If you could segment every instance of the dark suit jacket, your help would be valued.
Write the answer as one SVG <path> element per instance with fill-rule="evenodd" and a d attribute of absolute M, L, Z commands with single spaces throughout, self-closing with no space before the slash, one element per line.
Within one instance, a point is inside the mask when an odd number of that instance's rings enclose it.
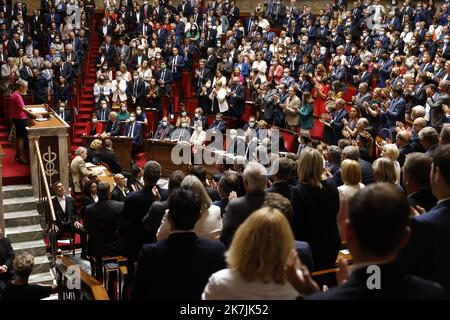
<path fill-rule="evenodd" d="M 121 125 L 120 121 L 116 120 L 114 123 L 110 120 L 109 119 L 105 127 L 105 132 L 110 134 L 111 137 L 115 136 L 119 136 L 120 134 L 121 129 Z"/>
<path fill-rule="evenodd" d="M 380 270 L 381 288 L 370 290 L 367 285 L 368 279 L 373 273 L 367 273 L 367 268 L 362 268 L 353 272 L 346 283 L 337 287 L 332 288 L 328 291 L 314 294 L 306 298 L 312 300 L 403 300 L 407 299 L 415 300 L 419 300 L 447 299 L 446 295 L 442 287 L 435 283 L 413 276 L 404 274 L 396 267 L 394 263 L 379 265 Z"/>
<path fill-rule="evenodd" d="M 138 145 L 142 144 L 141 143 L 141 140 L 142 126 L 140 123 L 136 122 L 133 130 L 133 126 L 131 123 L 126 124 L 125 129 L 124 135 L 127 136 L 131 133 L 132 139 L 133 137 L 132 143 Z M 134 132 L 130 132 L 132 129 L 133 131 Z"/>
<path fill-rule="evenodd" d="M 160 241 L 156 243 L 144 245 L 141 251 L 139 258 L 132 290 L 131 298 L 134 300 L 170 300 L 174 299 L 179 300 L 199 300 L 211 274 L 224 268 L 225 264 L 224 253 L 226 248 L 220 243 L 206 240 L 199 238 L 192 232 L 179 233 L 171 234 L 168 239 Z"/>
<path fill-rule="evenodd" d="M 124 203 L 112 200 L 105 201 L 100 201 L 87 207 L 86 210 L 86 227 L 89 237 L 89 247 L 92 251 L 89 253 L 95 257 L 108 256 L 116 256 L 124 253 L 124 245 L 118 237 L 117 234 L 117 230 L 121 213 L 123 208 L 123 204 Z"/>
<path fill-rule="evenodd" d="M 0 266 L 6 265 L 8 269 L 8 271 L 4 274 L 0 274 L 0 282 L 3 280 L 8 280 L 13 274 L 13 263 L 15 256 L 15 254 L 10 241 L 8 238 L 1 238 L 0 241 Z M 2 289 L 0 286 L 0 290 Z"/>
<path fill-rule="evenodd" d="M 130 194 L 125 201 L 119 226 L 119 234 L 126 244 L 126 254 L 130 262 L 131 261 L 137 261 L 138 255 L 143 244 L 151 242 L 151 235 L 142 227 L 142 220 L 155 200 L 151 187 L 146 186 L 141 190 Z M 167 200 L 167 191 L 158 187 L 159 192 L 162 200 Z"/>
<path fill-rule="evenodd" d="M 231 106 L 234 110 L 234 115 L 240 117 L 244 114 L 245 108 L 245 106 L 246 90 L 244 86 L 239 84 L 236 88 L 232 85 L 231 90 L 233 93 L 235 89 L 236 90 L 235 92 L 236 96 L 231 95 L 230 98 L 230 104 Z"/>
<path fill-rule="evenodd" d="M 334 266 L 335 261 L 341 245 L 338 231 L 336 221 L 337 214 L 339 210 L 339 193 L 336 186 L 332 180 L 329 179 L 322 182 L 322 189 L 312 187 L 308 185 L 300 183 L 292 190 L 291 201 L 294 211 L 293 223 L 292 223 L 295 239 L 308 242 L 311 247 L 315 268 L 319 270 Z"/>
<path fill-rule="evenodd" d="M 226 246 L 230 245 L 234 234 L 237 229 L 247 218 L 252 213 L 262 207 L 265 197 L 265 192 L 258 192 L 256 193 L 249 193 L 246 195 L 237 199 L 230 201 L 225 209 L 225 213 L 223 217 L 223 227 L 222 231 L 221 240 Z"/>
<path fill-rule="evenodd" d="M 399 155 L 397 159 L 400 165 L 400 167 L 403 167 L 407 154 L 414 152 L 414 147 L 409 144 L 406 145 L 399 148 Z"/>
<path fill-rule="evenodd" d="M 136 98 L 136 102 L 135 105 L 138 106 L 143 106 L 145 102 L 146 96 L 145 97 L 146 91 L 145 82 L 141 79 L 140 78 L 137 82 L 133 80 L 127 83 L 127 93 L 132 97 Z"/>
<path fill-rule="evenodd" d="M 120 187 L 116 186 L 113 189 L 112 193 L 111 191 L 111 200 L 114 200 L 120 202 L 125 202 L 126 198 L 126 197 L 123 193 L 119 188 Z"/>
<path fill-rule="evenodd" d="M 314 266 L 313 259 L 310 247 L 308 243 L 303 241 L 295 241 L 295 247 L 300 260 L 302 264 L 306 266 L 311 273 L 314 270 Z"/>
<path fill-rule="evenodd" d="M 160 202 L 158 201 L 153 202 L 149 210 L 142 220 L 142 224 L 143 228 L 149 232 L 151 239 L 152 243 L 157 241 L 156 235 L 159 228 L 162 220 L 166 211 L 169 207 L 168 200 Z"/>
<path fill-rule="evenodd" d="M 76 206 L 75 199 L 69 196 L 66 196 L 66 204 L 65 211 L 62 210 L 62 208 L 59 203 L 57 197 L 54 197 L 52 200 L 55 212 L 56 218 L 56 224 L 60 230 L 62 226 L 72 226 L 77 220 L 78 222 L 78 215 L 76 211 Z"/>
<path fill-rule="evenodd" d="M 287 181 L 280 181 L 278 182 L 274 182 L 270 188 L 266 189 L 266 193 L 276 193 L 280 194 L 285 197 L 285 198 L 290 199 L 291 197 L 292 188 Z"/>
<path fill-rule="evenodd" d="M 112 173 L 116 174 L 117 173 L 121 173 L 122 171 L 122 167 L 120 163 L 119 159 L 115 152 L 112 150 L 106 149 L 102 152 L 101 157 L 101 161 L 105 163 L 108 166 Z"/>
<path fill-rule="evenodd" d="M 429 211 L 436 205 L 437 201 L 436 197 L 432 193 L 431 189 L 426 189 L 415 193 L 408 196 L 408 201 L 411 207 L 414 207 L 419 206 L 423 208 L 427 211 Z"/>
<path fill-rule="evenodd" d="M 450 240 L 450 201 L 448 200 L 436 205 L 430 210 L 411 221 L 411 238 L 409 244 L 400 251 L 398 258 L 400 264 L 405 272 L 411 274 L 416 275 L 441 284 L 448 293 L 450 293 L 450 256 L 445 246 Z"/>

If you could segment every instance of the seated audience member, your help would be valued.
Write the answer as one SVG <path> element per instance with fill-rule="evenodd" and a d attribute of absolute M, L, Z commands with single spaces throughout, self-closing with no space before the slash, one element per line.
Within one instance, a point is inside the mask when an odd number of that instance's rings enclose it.
<path fill-rule="evenodd" d="M 238 228 L 233 238 L 229 249 L 226 254 L 227 268 L 219 271 L 211 275 L 202 295 L 203 300 L 245 300 L 254 299 L 259 300 L 280 299 L 296 299 L 299 294 L 290 284 L 287 279 L 285 269 L 285 264 L 291 251 L 295 249 L 293 233 L 287 219 L 279 210 L 266 207 L 253 212 Z"/>
<path fill-rule="evenodd" d="M 82 204 L 83 208 L 85 208 L 90 205 L 95 203 L 98 202 L 97 187 L 97 181 L 95 180 L 90 180 L 88 181 L 87 181 L 84 187 L 83 199 Z"/>
<path fill-rule="evenodd" d="M 96 137 L 100 136 L 103 132 L 103 125 L 102 123 L 98 121 L 98 117 L 97 114 L 93 113 L 92 113 L 91 117 L 91 121 L 87 123 L 84 131 L 83 133 L 84 137 L 85 135 L 90 136 L 96 136 Z"/>
<path fill-rule="evenodd" d="M 290 200 L 277 193 L 266 193 L 265 200 L 261 208 L 267 207 L 272 209 L 276 209 L 283 213 L 292 227 L 292 221 L 294 214 L 292 206 Z M 313 260 L 311 250 L 309 245 L 307 242 L 299 241 L 295 241 L 295 247 L 301 262 L 311 271 L 315 270 L 314 269 L 313 264 Z"/>
<path fill-rule="evenodd" d="M 201 107 L 200 109 L 199 107 L 195 109 L 194 117 L 192 119 L 191 123 L 193 128 L 195 127 L 197 123 L 200 123 L 202 126 L 202 128 L 206 129 L 208 125 L 208 119 L 207 117 L 203 115 L 203 111 Z"/>
<path fill-rule="evenodd" d="M 415 218 L 411 224 L 411 239 L 408 246 L 401 251 L 399 259 L 404 271 L 438 283 L 446 289 L 448 295 L 450 292 L 450 275 L 448 271 L 450 268 L 450 258 L 447 251 L 442 245 L 449 243 L 450 229 L 450 146 L 446 145 L 436 148 L 432 155 L 433 162 L 431 166 L 430 180 L 432 192 L 438 200 L 437 204 L 427 212 Z"/>
<path fill-rule="evenodd" d="M 13 267 L 15 271 L 16 277 L 7 284 L 3 296 L 4 301 L 20 300 L 25 301 L 40 300 L 49 297 L 50 295 L 58 292 L 58 287 L 55 285 L 49 286 L 29 283 L 29 278 L 34 268 L 34 256 L 28 253 L 24 253 L 16 256 L 13 263 Z"/>
<path fill-rule="evenodd" d="M 300 156 L 298 168 L 298 185 L 292 190 L 291 201 L 294 210 L 293 227 L 295 239 L 308 242 L 311 247 L 315 268 L 318 270 L 329 268 L 334 266 L 341 244 L 337 227 L 336 220 L 339 209 L 339 193 L 334 183 L 331 179 L 323 180 L 324 167 L 323 164 L 323 158 L 319 151 L 311 148 L 305 150 Z"/>
<path fill-rule="evenodd" d="M 439 134 L 434 127 L 426 127 L 421 130 L 418 134 L 420 141 L 421 144 L 426 151 L 425 154 L 429 156 L 431 156 L 435 148 L 436 149 L 439 145 Z"/>
<path fill-rule="evenodd" d="M 142 220 L 142 224 L 143 228 L 149 232 L 151 236 L 151 242 L 156 242 L 157 240 L 156 236 L 162 220 L 166 212 L 169 207 L 169 203 L 167 199 L 163 201 L 155 201 L 151 206 L 147 214 Z M 185 177 L 184 171 L 177 170 L 172 172 L 169 178 L 168 189 L 169 197 L 174 191 L 180 187 L 181 183 Z"/>
<path fill-rule="evenodd" d="M 71 125 L 72 121 L 72 115 L 71 111 L 66 108 L 66 103 L 64 102 L 59 102 L 58 105 L 58 109 L 55 111 L 58 115 L 63 120 L 69 125 Z"/>
<path fill-rule="evenodd" d="M 120 163 L 119 159 L 117 155 L 114 151 L 113 148 L 113 144 L 111 139 L 105 139 L 104 142 L 104 149 L 101 155 L 101 162 L 104 162 L 108 167 L 111 171 L 111 172 L 115 174 L 123 172 L 122 171 L 122 167 Z"/>
<path fill-rule="evenodd" d="M 290 178 L 295 165 L 294 161 L 288 158 L 279 158 L 278 163 L 278 171 L 272 177 L 272 183 L 270 187 L 265 190 L 266 193 L 277 193 L 283 196 L 288 199 L 290 199 L 292 190 L 290 185 L 288 181 Z"/>
<path fill-rule="evenodd" d="M 200 299 L 204 288 L 211 274 L 225 267 L 224 255 L 225 249 L 221 242 L 205 240 L 199 237 L 192 230 L 202 215 L 202 201 L 197 192 L 188 188 L 180 188 L 173 191 L 169 199 L 169 206 L 167 222 L 170 226 L 171 232 L 167 239 L 151 244 L 145 244 L 142 248 L 137 265 L 135 277 L 131 291 L 131 299 L 136 300 L 167 300 Z"/>
<path fill-rule="evenodd" d="M 210 130 L 222 132 L 220 133 L 225 134 L 226 130 L 226 124 L 224 120 L 223 121 L 223 116 L 221 113 L 217 113 L 215 119 L 211 124 L 209 128 Z"/>
<path fill-rule="evenodd" d="M 144 186 L 142 178 L 143 178 L 143 169 L 140 167 L 135 167 L 132 167 L 131 173 L 133 175 L 127 179 L 127 187 L 130 192 L 138 191 L 142 189 Z"/>
<path fill-rule="evenodd" d="M 3 235 L 3 231 L 0 229 L 0 301 L 2 296 L 3 291 L 5 288 L 7 283 L 13 278 L 14 274 L 13 263 L 15 255 L 14 251 L 12 247 L 10 239 L 9 239 Z"/>
<path fill-rule="evenodd" d="M 108 256 L 118 256 L 124 254 L 124 244 L 118 237 L 116 233 L 124 203 L 110 199 L 110 184 L 107 182 L 100 182 L 98 185 L 98 202 L 91 205 L 86 208 L 86 229 L 89 236 L 89 255 L 95 257 L 99 264 L 101 257 Z M 102 269 L 101 263 L 97 268 L 98 271 Z"/>
<path fill-rule="evenodd" d="M 367 185 L 374 182 L 373 172 L 372 165 L 367 161 L 360 158 L 358 148 L 349 145 L 342 148 L 342 153 L 341 160 L 350 159 L 359 162 L 361 170 L 361 178 L 363 185 Z M 341 176 L 341 169 L 338 169 L 333 176 L 333 178 L 337 186 L 341 186 L 343 183 Z"/>
<path fill-rule="evenodd" d="M 445 291 L 436 283 L 403 273 L 398 267 L 395 262 L 397 251 L 408 242 L 411 232 L 408 226 L 409 206 L 404 195 L 396 187 L 391 184 L 382 183 L 369 186 L 361 190 L 353 197 L 344 231 L 347 244 L 352 254 L 354 267 L 350 270 L 343 258 L 339 262 L 339 271 L 341 284 L 325 292 L 317 293 L 306 297 L 312 300 L 349 300 L 412 299 L 446 299 Z M 293 278 L 292 284 L 302 290 L 306 285 L 297 286 L 303 281 L 296 275 L 295 268 L 288 267 L 288 274 Z M 378 270 L 381 281 L 372 281 L 373 270 Z M 372 283 L 374 287 L 367 285 Z M 309 276 L 304 279 L 311 279 Z"/>
<path fill-rule="evenodd" d="M 206 172 L 205 168 L 201 165 L 193 165 L 190 170 L 190 174 L 196 176 L 202 183 L 206 190 L 208 194 L 208 195 L 212 201 L 216 201 L 220 199 L 220 197 L 218 191 L 208 185 L 208 181 L 206 178 Z"/>
<path fill-rule="evenodd" d="M 49 237 L 53 252 L 56 252 L 57 240 L 61 233 L 71 233 L 74 238 L 77 233 L 80 237 L 81 245 L 82 249 L 81 256 L 82 259 L 87 259 L 86 246 L 86 232 L 83 225 L 80 221 L 76 206 L 75 199 L 67 195 L 63 184 L 58 181 L 53 184 L 52 188 L 55 196 L 52 200 L 56 219 L 55 225 L 49 230 Z"/>
<path fill-rule="evenodd" d="M 262 165 L 255 162 L 250 162 L 246 167 L 244 171 L 244 186 L 246 193 L 246 195 L 230 201 L 227 206 L 223 218 L 223 227 L 221 241 L 227 246 L 229 246 L 237 229 L 252 213 L 260 208 L 265 198 L 265 191 L 267 184 L 267 169 Z"/>
<path fill-rule="evenodd" d="M 100 151 L 99 151 L 102 145 L 102 140 L 98 139 L 94 139 L 91 143 L 89 149 L 87 149 L 87 156 L 85 160 L 85 162 L 89 162 L 95 164 L 99 164 L 101 161 L 101 155 Z"/>
<path fill-rule="evenodd" d="M 422 153 L 413 152 L 407 155 L 403 168 L 402 184 L 405 190 L 410 206 L 420 212 L 422 207 L 426 212 L 436 205 L 437 200 L 432 192 L 430 182 L 430 175 L 432 162 L 432 158 Z"/>
<path fill-rule="evenodd" d="M 154 135 L 154 138 L 157 139 L 163 140 L 166 139 L 170 139 L 171 135 L 175 128 L 173 125 L 168 122 L 168 118 L 167 117 L 163 117 L 161 121 L 159 123 Z"/>
<path fill-rule="evenodd" d="M 181 125 L 183 122 L 187 123 L 187 127 L 190 127 L 191 125 L 191 119 L 188 117 L 187 112 L 186 110 L 182 110 L 180 113 L 180 115 L 177 119 L 175 124 L 177 128 L 178 127 L 181 127 Z"/>
<path fill-rule="evenodd" d="M 232 171 L 225 171 L 221 177 L 217 186 L 217 190 L 221 199 L 213 202 L 213 204 L 219 207 L 221 211 L 221 216 L 223 217 L 226 208 L 229 202 L 230 194 L 233 192 L 238 192 L 238 190 L 242 188 L 241 183 L 240 177 L 236 172 Z"/>
<path fill-rule="evenodd" d="M 120 136 L 121 132 L 122 125 L 120 120 L 118 119 L 117 114 L 115 111 L 111 111 L 109 115 L 109 119 L 108 121 L 104 127 L 104 133 L 107 137 L 111 137 Z"/>
<path fill-rule="evenodd" d="M 212 205 L 212 201 L 206 191 L 204 186 L 200 180 L 194 175 L 188 175 L 182 180 L 180 187 L 187 188 L 200 195 L 201 210 L 201 214 L 193 229 L 198 237 L 210 240 L 219 240 L 222 232 L 222 221 L 219 207 Z M 167 211 L 161 222 L 160 228 L 158 229 L 157 238 L 159 240 L 167 238 L 170 232 L 170 225 L 168 222 L 168 215 Z"/>
<path fill-rule="evenodd" d="M 123 175 L 119 173 L 114 176 L 115 187 L 113 189 L 111 193 L 111 200 L 122 202 L 125 202 L 127 196 L 129 192 L 129 191 L 126 186 L 125 179 Z"/>

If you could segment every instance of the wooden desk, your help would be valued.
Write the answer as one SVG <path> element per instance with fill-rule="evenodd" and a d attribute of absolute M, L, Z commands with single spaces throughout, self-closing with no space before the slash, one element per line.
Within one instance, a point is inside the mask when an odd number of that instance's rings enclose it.
<path fill-rule="evenodd" d="M 110 190 L 111 192 L 114 188 L 115 184 L 114 180 L 114 176 L 111 171 L 107 168 L 101 165 L 92 165 L 87 163 L 87 168 L 94 172 L 100 172 L 100 174 L 97 174 L 97 178 L 102 182 L 108 182 L 110 185 Z"/>
<path fill-rule="evenodd" d="M 190 165 L 188 164 L 183 164 L 179 165 L 173 163 L 171 158 L 172 150 L 177 143 L 169 141 L 153 139 L 145 140 L 145 152 L 147 160 L 152 160 L 156 161 L 161 165 L 162 169 L 162 175 L 166 177 L 170 176 L 171 173 L 176 170 L 181 170 L 188 174 Z"/>
<path fill-rule="evenodd" d="M 123 169 L 129 171 L 131 170 L 131 160 L 132 138 L 124 137 L 109 137 L 113 144 L 113 149 L 117 155 L 121 164 Z M 88 136 L 82 136 L 83 145 L 88 149 L 91 143 L 95 139 L 99 139 L 103 141 L 106 140 L 100 137 Z M 104 148 L 104 145 L 101 146 Z"/>

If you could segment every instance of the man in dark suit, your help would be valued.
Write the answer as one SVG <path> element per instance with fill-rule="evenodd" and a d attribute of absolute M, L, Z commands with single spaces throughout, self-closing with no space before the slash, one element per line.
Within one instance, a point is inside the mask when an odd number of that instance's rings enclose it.
<path fill-rule="evenodd" d="M 70 125 L 72 121 L 72 115 L 71 111 L 66 109 L 66 103 L 64 102 L 60 102 L 57 110 L 54 111 L 60 116 L 60 118 L 63 120 L 68 124 Z"/>
<path fill-rule="evenodd" d="M 235 117 L 240 121 L 245 110 L 245 103 L 246 91 L 245 86 L 241 85 L 240 81 L 238 77 L 233 77 L 233 81 L 231 86 L 230 89 L 229 96 L 230 108 L 232 109 L 232 113 L 234 117 Z"/>
<path fill-rule="evenodd" d="M 420 211 L 422 207 L 426 211 L 428 211 L 433 207 L 434 207 L 437 201 L 436 197 L 432 193 L 430 182 L 430 177 L 432 158 L 422 153 L 415 152 L 417 153 L 411 153 L 406 156 L 406 160 L 403 167 L 402 183 L 408 197 L 408 201 L 411 207 Z"/>
<path fill-rule="evenodd" d="M 73 71 L 71 65 L 67 63 L 60 58 L 55 58 L 54 78 L 57 79 L 61 76 L 65 78 L 67 83 L 71 85 L 72 83 L 73 85 Z"/>
<path fill-rule="evenodd" d="M 171 91 L 170 86 L 173 80 L 173 75 L 171 70 L 167 68 L 167 64 L 163 61 L 162 61 L 160 66 L 162 66 L 160 70 L 156 72 L 156 78 L 160 87 L 161 94 L 165 95 L 163 94 L 171 95 Z M 173 110 L 168 110 L 172 113 L 173 113 Z M 171 103 L 172 109 L 173 107 Z"/>
<path fill-rule="evenodd" d="M 9 280 L 11 280 L 14 274 L 13 266 L 13 262 L 15 257 L 15 254 L 9 239 L 4 237 L 1 228 L 0 231 L 0 298 L 1 294 Z"/>
<path fill-rule="evenodd" d="M 211 130 L 215 131 L 219 131 L 223 134 L 225 134 L 226 128 L 226 124 L 224 120 L 223 121 L 223 116 L 221 113 L 217 113 L 216 116 L 215 120 L 212 122 L 209 128 Z"/>
<path fill-rule="evenodd" d="M 443 110 L 443 105 L 450 105 L 450 96 L 448 92 L 449 88 L 449 81 L 440 81 L 438 88 L 440 94 L 436 101 L 433 101 L 432 97 L 427 99 L 427 103 L 430 107 L 430 122 L 431 126 L 435 128 L 437 131 L 441 131 L 442 126 L 447 120 L 446 116 Z"/>
<path fill-rule="evenodd" d="M 267 169 L 259 163 L 253 162 L 248 164 L 244 172 L 244 186 L 247 194 L 244 196 L 236 199 L 229 202 L 225 210 L 225 213 L 223 217 L 223 228 L 221 237 L 221 241 L 227 246 L 229 246 L 236 230 L 247 218 L 250 214 L 259 209 L 264 201 L 265 195 L 264 189 L 265 190 L 267 183 Z"/>
<path fill-rule="evenodd" d="M 111 24 L 108 24 L 108 22 L 106 18 L 103 18 L 102 23 L 99 27 L 98 30 L 98 34 L 100 41 L 101 44 L 107 36 L 112 36 L 113 34 L 113 28 Z"/>
<path fill-rule="evenodd" d="M 108 104 L 106 100 L 101 100 L 100 103 L 100 107 L 96 114 L 97 114 L 97 118 L 100 122 L 105 123 L 108 121 L 111 110 L 108 106 Z"/>
<path fill-rule="evenodd" d="M 444 287 L 449 295 L 450 291 L 450 275 L 448 271 L 450 268 L 450 258 L 445 244 L 449 243 L 450 229 L 450 145 L 444 145 L 437 148 L 432 155 L 433 162 L 431 166 L 430 180 L 431 184 L 431 190 L 438 200 L 436 206 L 427 212 L 415 217 L 411 222 L 411 239 L 408 246 L 401 250 L 399 257 L 399 261 L 404 271 L 438 283 Z"/>
<path fill-rule="evenodd" d="M 116 50 L 116 49 L 113 43 L 112 42 L 112 38 L 111 36 L 107 36 L 106 35 L 105 40 L 103 47 L 105 48 L 105 52 L 106 60 L 107 61 L 109 66 L 113 66 L 114 65 L 114 61 Z"/>
<path fill-rule="evenodd" d="M 105 139 L 104 144 L 105 149 L 104 150 L 101 155 L 101 161 L 105 163 L 111 171 L 111 172 L 116 174 L 122 172 L 122 167 L 120 163 L 119 159 L 117 155 L 113 150 L 113 145 L 111 139 Z"/>
<path fill-rule="evenodd" d="M 128 261 L 129 274 L 132 275 L 134 270 L 134 264 L 137 260 L 139 252 L 143 244 L 151 242 L 151 237 L 148 233 L 142 226 L 142 219 L 147 213 L 153 202 L 167 199 L 167 191 L 156 185 L 161 176 L 161 166 L 156 161 L 148 161 L 144 167 L 144 188 L 139 191 L 134 192 L 129 195 L 125 201 L 118 230 L 119 235 L 126 245 L 126 254 Z"/>
<path fill-rule="evenodd" d="M 406 157 L 409 153 L 413 153 L 415 151 L 413 146 L 410 143 L 410 135 L 409 131 L 405 130 L 398 132 L 397 136 L 396 137 L 396 143 L 399 150 L 399 155 L 397 159 L 399 163 L 400 167 L 403 167 Z"/>
<path fill-rule="evenodd" d="M 169 221 L 172 232 L 167 239 L 151 244 L 144 245 L 140 253 L 131 295 L 133 300 L 161 300 L 174 299 L 178 300 L 189 299 L 200 300 L 205 286 L 211 274 L 225 267 L 225 261 L 224 257 L 225 247 L 220 243 L 201 239 L 192 231 L 201 214 L 199 196 L 188 189 L 181 188 L 173 191 L 169 199 Z"/>
<path fill-rule="evenodd" d="M 213 48 L 209 47 L 207 50 L 207 53 L 208 55 L 206 59 L 205 64 L 206 67 L 209 71 L 210 76 L 212 77 L 215 75 L 217 64 L 217 60 Z"/>
<path fill-rule="evenodd" d="M 133 56 L 132 61 L 132 65 L 135 70 L 139 68 L 141 65 L 143 61 L 148 61 L 148 56 L 144 54 L 144 48 L 141 46 L 139 46 L 138 49 L 138 53 Z"/>
<path fill-rule="evenodd" d="M 227 206 L 229 202 L 229 197 L 232 191 L 238 194 L 242 188 L 240 176 L 236 172 L 232 171 L 225 171 L 220 178 L 217 187 L 218 193 L 219 191 L 220 200 L 214 201 L 213 204 L 217 206 L 221 209 L 221 216 L 223 217 Z"/>
<path fill-rule="evenodd" d="M 117 235 L 117 229 L 120 217 L 123 207 L 123 203 L 110 199 L 110 184 L 107 182 L 100 182 L 97 187 L 98 202 L 91 205 L 86 208 L 86 229 L 89 236 L 89 255 L 95 257 L 99 263 L 102 257 L 107 256 L 116 256 L 124 254 L 124 245 Z M 102 271 L 102 266 L 96 269 Z"/>
<path fill-rule="evenodd" d="M 133 111 L 133 113 L 131 113 L 129 118 L 130 122 L 126 124 L 125 129 L 124 135 L 129 138 L 132 138 L 132 159 L 135 159 L 138 149 L 142 144 L 142 125 L 138 122 L 136 120 L 136 115 Z"/>
<path fill-rule="evenodd" d="M 117 114 L 115 111 L 111 111 L 109 115 L 109 119 L 106 125 L 105 126 L 104 133 L 109 137 L 119 136 L 121 132 L 121 124 L 119 120 L 117 120 Z"/>
<path fill-rule="evenodd" d="M 166 139 L 170 139 L 171 135 L 175 128 L 173 125 L 168 122 L 168 118 L 167 117 L 163 117 L 158 126 L 156 132 L 155 130 L 154 138 L 163 140 Z"/>
<path fill-rule="evenodd" d="M 393 93 L 393 97 L 391 101 L 388 109 L 381 113 L 381 120 L 389 130 L 391 134 L 395 134 L 396 130 L 395 131 L 397 121 L 404 122 L 404 118 L 406 109 L 406 102 L 402 95 L 403 93 L 403 88 L 400 86 L 395 86 L 392 91 Z"/>
<path fill-rule="evenodd" d="M 345 102 L 343 99 L 338 99 L 336 102 L 336 111 L 332 114 L 331 119 L 331 124 L 330 122 L 333 132 L 333 144 L 337 145 L 337 143 L 339 140 L 344 138 L 342 132 L 344 128 L 344 119 L 348 120 L 349 116 L 347 112 L 344 108 Z"/>
<path fill-rule="evenodd" d="M 283 157 L 278 160 L 278 171 L 272 177 L 272 183 L 271 187 L 265 190 L 266 193 L 277 193 L 281 195 L 290 200 L 291 194 L 291 187 L 288 181 L 294 169 L 294 161 L 291 159 Z"/>
<path fill-rule="evenodd" d="M 64 186 L 60 181 L 53 183 L 53 191 L 56 195 L 52 200 L 53 206 L 55 211 L 56 221 L 49 232 L 49 237 L 53 252 L 56 252 L 58 236 L 62 233 L 72 233 L 73 237 L 75 237 L 75 233 L 79 234 L 82 248 L 81 257 L 83 259 L 87 259 L 86 249 L 87 239 L 87 234 L 83 226 L 80 222 L 76 207 L 75 199 L 69 196 L 66 196 Z"/>
<path fill-rule="evenodd" d="M 138 106 L 142 106 L 145 104 L 146 92 L 145 82 L 139 76 L 138 72 L 134 70 L 133 75 L 133 80 L 127 83 L 127 92 L 131 98 L 133 105 Z"/>
<path fill-rule="evenodd" d="M 351 300 L 362 299 L 366 300 L 413 299 L 445 299 L 446 295 L 444 289 L 436 283 L 403 273 L 398 267 L 395 262 L 397 251 L 408 242 L 410 235 L 408 224 L 410 209 L 405 197 L 397 187 L 386 183 L 382 183 L 363 188 L 354 196 L 348 214 L 349 218 L 344 226 L 347 245 L 352 253 L 354 268 L 350 271 L 344 259 L 340 260 L 339 265 L 340 271 L 348 275 L 344 283 L 327 291 L 314 294 L 307 298 L 313 300 Z M 317 285 L 311 285 L 312 291 L 320 291 Z M 292 282 L 297 289 L 302 280 Z M 288 273 L 296 270 L 288 267 Z"/>
<path fill-rule="evenodd" d="M 163 201 L 155 201 L 151 206 L 147 214 L 142 220 L 142 224 L 143 228 L 149 232 L 151 236 L 151 243 L 156 242 L 157 240 L 156 236 L 162 220 L 167 209 L 169 209 L 169 200 Z M 168 190 L 169 198 L 173 191 L 179 188 L 181 183 L 185 176 L 184 172 L 180 170 L 176 170 L 171 173 L 169 179 L 168 186 Z"/>
<path fill-rule="evenodd" d="M 126 189 L 125 177 L 121 174 L 119 173 L 114 176 L 115 185 L 116 184 L 111 193 L 111 200 L 113 200 L 121 202 L 125 202 L 127 196 L 129 192 L 127 188 Z"/>
<path fill-rule="evenodd" d="M 183 79 L 182 75 L 184 66 L 184 57 L 178 53 L 178 48 L 174 47 L 172 50 L 173 55 L 169 57 L 167 61 L 169 63 L 167 64 L 170 69 L 172 73 L 173 82 L 177 85 L 178 89 L 178 94 L 180 101 L 184 101 L 184 91 L 182 83 Z"/>

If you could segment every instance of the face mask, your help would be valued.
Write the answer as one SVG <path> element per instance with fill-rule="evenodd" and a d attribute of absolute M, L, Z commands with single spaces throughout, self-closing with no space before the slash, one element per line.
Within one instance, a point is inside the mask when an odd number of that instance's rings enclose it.
<path fill-rule="evenodd" d="M 394 54 L 398 55 L 399 54 L 399 50 L 394 50 Z"/>
<path fill-rule="evenodd" d="M 422 54 L 425 50 L 424 48 L 423 48 L 421 48 L 419 49 Z"/>
<path fill-rule="evenodd" d="M 231 136 L 230 134 L 230 138 L 234 140 L 237 136 L 236 134 L 232 134 Z"/>
<path fill-rule="evenodd" d="M 162 126 L 165 127 L 167 126 L 167 121 L 162 121 Z"/>
<path fill-rule="evenodd" d="M 182 112 L 181 114 L 184 118 L 187 114 L 186 112 Z"/>
<path fill-rule="evenodd" d="M 256 126 L 255 125 L 255 122 L 249 122 L 249 126 L 252 127 Z"/>
<path fill-rule="evenodd" d="M 337 35 L 336 34 L 334 31 L 332 34 L 333 37 Z"/>
<path fill-rule="evenodd" d="M 181 126 L 182 128 L 186 128 L 187 127 L 187 123 L 182 123 Z"/>
<path fill-rule="evenodd" d="M 135 117 L 131 117 L 129 118 L 131 122 L 134 122 L 135 121 Z"/>
<path fill-rule="evenodd" d="M 156 55 L 156 59 L 160 59 L 162 57 L 160 55 Z"/>
<path fill-rule="evenodd" d="M 106 109 L 107 107 L 106 103 L 105 105 L 102 105 L 102 109 Z"/>
<path fill-rule="evenodd" d="M 195 118 L 199 118 L 201 116 L 197 113 L 195 113 Z"/>
<path fill-rule="evenodd" d="M 121 108 L 122 113 L 123 112 L 126 112 L 127 109 L 125 108 Z"/>
<path fill-rule="evenodd" d="M 444 39 L 444 43 L 446 44 L 449 44 L 450 42 L 450 40 L 446 39 Z"/>
<path fill-rule="evenodd" d="M 206 88 L 210 88 L 211 87 L 211 83 L 207 83 L 205 84 Z"/>
<path fill-rule="evenodd" d="M 346 40 L 346 43 L 351 43 L 351 40 Z"/>
<path fill-rule="evenodd" d="M 201 132 L 202 131 L 202 127 L 197 127 L 197 131 Z"/>
<path fill-rule="evenodd" d="M 139 78 L 139 76 L 134 76 L 133 78 L 134 80 L 138 80 Z"/>
<path fill-rule="evenodd" d="M 384 36 L 385 32 L 380 32 L 380 34 L 379 32 L 380 36 Z"/>
<path fill-rule="evenodd" d="M 97 123 L 98 119 L 97 118 L 93 118 L 92 121 L 93 123 Z"/>
<path fill-rule="evenodd" d="M 61 107 L 59 109 L 61 112 L 65 110 L 63 109 L 65 108 Z"/>
<path fill-rule="evenodd" d="M 117 77 L 116 78 L 117 81 L 121 81 L 122 78 L 119 76 Z"/>
<path fill-rule="evenodd" d="M 136 112 L 139 116 L 142 112 L 141 110 L 137 110 Z"/>

